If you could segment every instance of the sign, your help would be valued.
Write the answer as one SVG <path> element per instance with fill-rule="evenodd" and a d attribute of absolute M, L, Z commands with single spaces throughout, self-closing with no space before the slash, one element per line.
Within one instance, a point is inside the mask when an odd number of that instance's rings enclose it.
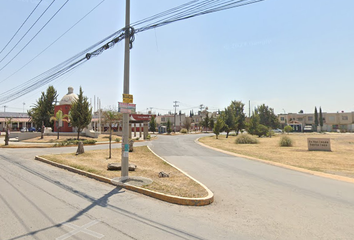
<path fill-rule="evenodd" d="M 127 94 L 123 94 L 123 103 L 133 103 L 133 95 Z"/>
<path fill-rule="evenodd" d="M 118 105 L 118 112 L 125 113 L 135 113 L 136 111 L 136 104 L 126 103 L 119 102 Z"/>
<path fill-rule="evenodd" d="M 330 138 L 308 138 L 308 150 L 311 151 L 331 151 Z"/>

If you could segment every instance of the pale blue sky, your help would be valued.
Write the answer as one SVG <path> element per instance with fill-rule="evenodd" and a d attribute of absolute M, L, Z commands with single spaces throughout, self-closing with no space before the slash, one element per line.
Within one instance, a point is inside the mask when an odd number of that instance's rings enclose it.
<path fill-rule="evenodd" d="M 354 1 L 304 0 L 282 1 L 266 0 L 262 2 L 186 20 L 137 34 L 131 53 L 131 66 L 130 91 L 139 110 L 144 112 L 148 108 L 153 107 L 153 112 L 164 113 L 173 109 L 173 101 L 180 101 L 180 109 L 189 113 L 190 108 L 203 104 L 212 110 L 223 109 L 234 99 L 244 102 L 247 114 L 249 99 L 252 107 L 263 103 L 275 109 L 276 113 L 305 111 L 313 112 L 315 106 L 321 106 L 324 112 L 354 111 L 353 93 L 354 87 L 354 31 L 352 26 L 354 22 Z M 100 40 L 124 26 L 125 0 L 105 0 L 98 8 L 48 50 L 20 72 L 1 84 L 0 94 L 36 76 Z M 67 87 L 72 86 L 77 94 L 81 85 L 85 95 L 93 101 L 94 94 L 99 97 L 104 108 L 116 106 L 118 101 L 122 101 L 123 75 L 123 41 L 116 46 L 52 83 L 59 93 L 59 99 L 67 93 Z M 102 0 L 90 0 L 88 1 L 70 1 L 18 58 L 0 72 L 0 81 L 7 77 L 41 51 Z M 0 50 L 4 46 L 38 2 L 37 0 L 0 0 L 1 31 Z M 168 9 L 186 2 L 187 0 L 164 1 L 150 0 L 131 0 L 131 22 L 136 21 Z M 6 111 L 22 111 L 24 101 L 26 110 L 34 104 L 41 91 L 45 91 L 48 85 L 6 104 Z M 65 0 L 56 0 L 52 9 L 41 22 L 40 26 L 63 4 Z M 37 10 L 43 10 L 51 1 L 47 0 Z M 33 30 L 18 49 L 34 35 Z M 40 14 L 37 12 L 31 22 Z M 0 105 L 0 112 L 5 109 Z"/>

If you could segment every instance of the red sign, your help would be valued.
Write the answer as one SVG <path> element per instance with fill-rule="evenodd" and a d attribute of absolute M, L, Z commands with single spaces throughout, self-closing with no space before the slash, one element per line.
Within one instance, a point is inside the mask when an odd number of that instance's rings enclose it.
<path fill-rule="evenodd" d="M 133 121 L 150 121 L 152 116 L 154 115 L 135 114 L 131 114 L 130 116 Z"/>

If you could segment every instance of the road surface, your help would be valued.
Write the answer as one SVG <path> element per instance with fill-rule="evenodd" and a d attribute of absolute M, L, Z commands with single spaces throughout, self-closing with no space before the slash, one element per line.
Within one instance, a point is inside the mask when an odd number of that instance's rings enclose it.
<path fill-rule="evenodd" d="M 0 240 L 15 239 L 83 239 L 87 240 L 94 239 L 354 239 L 354 185 L 301 173 L 257 162 L 226 155 L 200 146 L 194 142 L 195 138 L 202 135 L 182 135 L 180 136 L 162 136 L 148 143 L 155 152 L 187 172 L 210 188 L 215 193 L 215 202 L 211 205 L 203 207 L 189 207 L 170 204 L 106 184 L 33 160 L 34 155 L 52 152 L 75 152 L 76 148 L 42 149 L 0 149 Z M 92 148 L 104 148 L 109 146 L 101 145 Z"/>

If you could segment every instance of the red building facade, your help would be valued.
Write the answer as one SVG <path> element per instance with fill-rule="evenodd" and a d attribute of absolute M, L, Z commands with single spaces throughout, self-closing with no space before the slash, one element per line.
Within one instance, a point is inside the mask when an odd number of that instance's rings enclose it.
<path fill-rule="evenodd" d="M 71 104 L 78 99 L 78 96 L 74 93 L 73 92 L 73 88 L 71 87 L 68 88 L 68 93 L 64 96 L 63 97 L 59 103 L 59 105 L 55 106 L 54 112 L 54 116 L 56 116 L 56 113 L 60 110 L 62 111 L 63 115 L 69 115 L 70 110 L 71 108 Z M 66 122 L 67 121 L 62 121 L 62 126 L 60 130 L 62 132 L 73 132 L 73 128 L 71 127 L 70 123 Z M 54 131 L 57 132 L 58 128 L 58 124 L 59 123 L 55 122 L 54 127 Z"/>

